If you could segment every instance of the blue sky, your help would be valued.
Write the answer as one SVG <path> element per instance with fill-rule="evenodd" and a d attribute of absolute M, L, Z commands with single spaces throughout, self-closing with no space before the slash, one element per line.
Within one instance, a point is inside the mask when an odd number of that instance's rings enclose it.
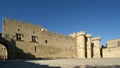
<path fill-rule="evenodd" d="M 116 39 L 116 38 L 120 38 L 120 33 L 119 29 L 120 23 L 120 0 L 0 0 L 0 18 L 1 16 L 0 22 L 2 23 L 2 16 L 5 17 L 15 18 L 18 20 L 20 20 L 30 22 L 34 24 L 38 24 L 45 28 L 46 28 L 51 31 L 60 33 L 65 34 L 70 34 L 74 32 L 85 31 L 88 33 L 92 33 L 93 35 L 93 37 L 98 36 L 99 36 L 102 38 L 101 43 L 105 45 L 107 40 Z M 2 32 L 2 25 L 1 23 L 0 26 L 0 32 Z"/>

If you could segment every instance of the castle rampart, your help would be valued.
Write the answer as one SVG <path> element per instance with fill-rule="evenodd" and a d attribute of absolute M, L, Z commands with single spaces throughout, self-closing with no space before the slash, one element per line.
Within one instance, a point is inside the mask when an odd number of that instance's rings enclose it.
<path fill-rule="evenodd" d="M 74 57 L 81 58 L 100 58 L 100 38 L 96 38 L 92 39 L 92 35 L 90 34 L 86 34 L 86 32 L 85 31 L 81 31 L 76 33 L 74 33 L 70 35 L 65 35 L 58 33 L 52 32 L 38 25 L 33 25 L 26 22 L 17 21 L 14 19 L 15 20 L 11 20 L 8 18 L 9 19 L 5 19 L 4 23 L 3 21 L 4 32 L 2 33 L 2 37 L 7 40 L 12 41 L 9 46 L 11 53 L 15 52 L 13 53 L 15 54 L 11 54 L 10 57 L 15 58 L 76 58 Z M 95 46 L 93 47 L 92 48 L 92 43 Z M 30 55 L 32 56 L 27 56 Z"/>
<path fill-rule="evenodd" d="M 103 58 L 120 58 L 120 39 L 113 39 L 115 40 L 111 40 L 107 41 L 107 47 L 102 49 L 103 54 Z"/>
<path fill-rule="evenodd" d="M 25 53 L 32 53 L 30 54 L 34 55 L 39 58 L 52 57 L 75 57 L 76 55 L 76 48 L 75 43 L 76 39 L 73 37 L 72 37 L 65 35 L 60 34 L 48 31 L 48 30 L 37 25 L 34 25 L 26 23 L 21 23 L 20 21 L 12 20 L 8 20 L 8 19 L 4 21 L 4 27 L 5 29 L 4 34 L 5 38 L 7 33 L 10 37 L 10 35 L 14 37 L 15 37 L 14 39 L 16 42 L 16 47 L 20 48 L 18 49 L 23 49 Z M 19 51 L 16 51 L 16 56 L 18 56 L 18 53 L 21 54 Z M 16 38 L 16 36 L 17 34 L 19 38 L 19 34 L 20 36 L 20 40 Z M 19 57 L 22 57 L 22 55 L 20 56 L 19 54 Z M 49 49 L 46 49 L 47 48 Z"/>

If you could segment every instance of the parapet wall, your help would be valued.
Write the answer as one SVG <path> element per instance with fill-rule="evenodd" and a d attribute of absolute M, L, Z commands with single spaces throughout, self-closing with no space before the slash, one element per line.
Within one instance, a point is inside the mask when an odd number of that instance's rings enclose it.
<path fill-rule="evenodd" d="M 54 32 L 49 31 L 45 28 L 43 28 L 39 25 L 37 25 L 25 22 L 17 21 L 15 19 L 11 19 L 7 18 L 8 19 L 5 19 L 3 27 L 4 31 L 4 33 L 12 34 L 13 33 L 17 32 L 19 30 L 21 32 L 25 31 L 24 32 L 28 31 L 32 33 L 46 32 L 47 33 L 51 34 L 56 35 L 67 38 L 72 38 L 72 36 L 68 35 L 61 34 Z"/>
<path fill-rule="evenodd" d="M 115 40 L 111 40 L 107 41 L 107 47 L 115 47 L 120 46 L 120 39 L 113 39 Z"/>
<path fill-rule="evenodd" d="M 120 46 L 116 47 L 110 48 L 103 48 L 102 53 L 103 51 L 103 58 L 120 58 Z"/>
<path fill-rule="evenodd" d="M 113 39 L 115 40 L 111 40 L 107 41 L 107 48 L 103 48 L 102 50 L 103 54 L 103 58 L 120 58 L 120 39 Z"/>

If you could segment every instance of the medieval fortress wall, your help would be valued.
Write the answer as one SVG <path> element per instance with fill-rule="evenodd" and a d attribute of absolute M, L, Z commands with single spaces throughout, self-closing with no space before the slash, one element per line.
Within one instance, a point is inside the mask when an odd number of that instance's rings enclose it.
<path fill-rule="evenodd" d="M 76 33 L 74 33 L 70 35 L 64 35 L 48 31 L 47 29 L 43 28 L 38 25 L 34 25 L 26 23 L 23 23 L 19 21 L 14 20 L 10 20 L 9 18 L 5 20 L 3 24 L 4 32 L 2 34 L 3 37 L 9 40 L 11 40 L 11 39 L 15 41 L 15 45 L 12 45 L 18 48 L 20 49 L 11 48 L 11 46 L 8 47 L 10 48 L 14 51 L 11 52 L 15 54 L 10 56 L 12 57 L 21 58 L 27 58 L 29 58 L 24 56 L 26 55 L 21 53 L 23 52 L 29 54 L 31 54 L 35 56 L 35 58 L 70 58 L 74 57 L 83 58 L 99 58 L 101 57 L 100 52 L 100 38 L 92 38 L 92 36 L 91 34 L 87 34 L 83 31 Z M 21 49 L 22 51 L 22 52 L 18 50 Z"/>
<path fill-rule="evenodd" d="M 33 55 L 35 55 L 36 58 L 49 57 L 75 57 L 76 55 L 76 48 L 75 43 L 76 45 L 76 39 L 70 36 L 59 34 L 53 32 L 49 32 L 48 30 L 37 25 L 27 24 L 28 23 L 23 23 L 19 21 L 7 19 L 6 21 L 5 19 L 4 26 L 4 33 L 5 35 L 9 35 L 9 37 L 15 40 L 16 40 L 16 47 L 18 47 L 20 49 L 24 50 L 25 53 L 29 53 Z M 22 35 L 21 40 L 22 41 L 17 41 L 16 36 L 16 34 L 20 34 Z M 19 52 L 19 57 L 20 57 L 24 56 L 18 51 L 16 51 L 16 55 L 17 57 Z M 32 41 L 32 36 L 36 37 L 35 40 L 37 41 L 33 42 Z"/>
<path fill-rule="evenodd" d="M 106 58 L 120 58 L 120 39 L 113 39 L 115 40 L 111 40 L 107 41 L 107 48 L 104 48 L 103 51 L 103 57 Z"/>
<path fill-rule="evenodd" d="M 10 59 L 14 59 L 31 58 L 101 58 L 101 55 L 103 55 L 103 58 L 107 58 L 114 57 L 112 58 L 120 57 L 120 51 L 120 47 L 117 46 L 120 45 L 120 39 L 108 41 L 107 44 L 107 48 L 102 49 L 102 53 L 100 50 L 100 44 L 101 38 L 99 37 L 92 37 L 92 34 L 86 34 L 86 32 L 84 31 L 82 31 L 68 35 L 58 34 L 60 33 L 51 32 L 44 28 L 38 25 L 35 25 L 29 24 L 25 22 L 17 21 L 14 19 L 13 18 L 12 20 L 8 18 L 4 20 L 3 25 L 3 29 L 2 38 L 8 41 L 9 42 L 6 48 L 7 48 L 8 53 L 8 58 Z M 116 52 L 117 49 L 119 52 Z M 0 42 L 1 44 L 1 39 Z M 4 43 L 6 43 L 5 41 Z M 3 43 L 2 45 L 4 45 Z"/>

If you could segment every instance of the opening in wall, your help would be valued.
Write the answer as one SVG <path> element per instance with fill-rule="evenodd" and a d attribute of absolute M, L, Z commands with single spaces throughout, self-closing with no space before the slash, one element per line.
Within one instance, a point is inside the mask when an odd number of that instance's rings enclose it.
<path fill-rule="evenodd" d="M 35 45 L 35 47 L 35 53 L 37 50 Z"/>
<path fill-rule="evenodd" d="M 17 30 L 20 31 L 20 29 Z"/>
<path fill-rule="evenodd" d="M 32 42 L 37 42 L 38 38 L 37 36 L 31 36 L 32 40 Z"/>
<path fill-rule="evenodd" d="M 45 41 L 46 45 L 48 42 L 46 39 Z"/>
<path fill-rule="evenodd" d="M 23 34 L 17 33 L 16 34 L 16 40 L 21 41 L 23 37 Z"/>

